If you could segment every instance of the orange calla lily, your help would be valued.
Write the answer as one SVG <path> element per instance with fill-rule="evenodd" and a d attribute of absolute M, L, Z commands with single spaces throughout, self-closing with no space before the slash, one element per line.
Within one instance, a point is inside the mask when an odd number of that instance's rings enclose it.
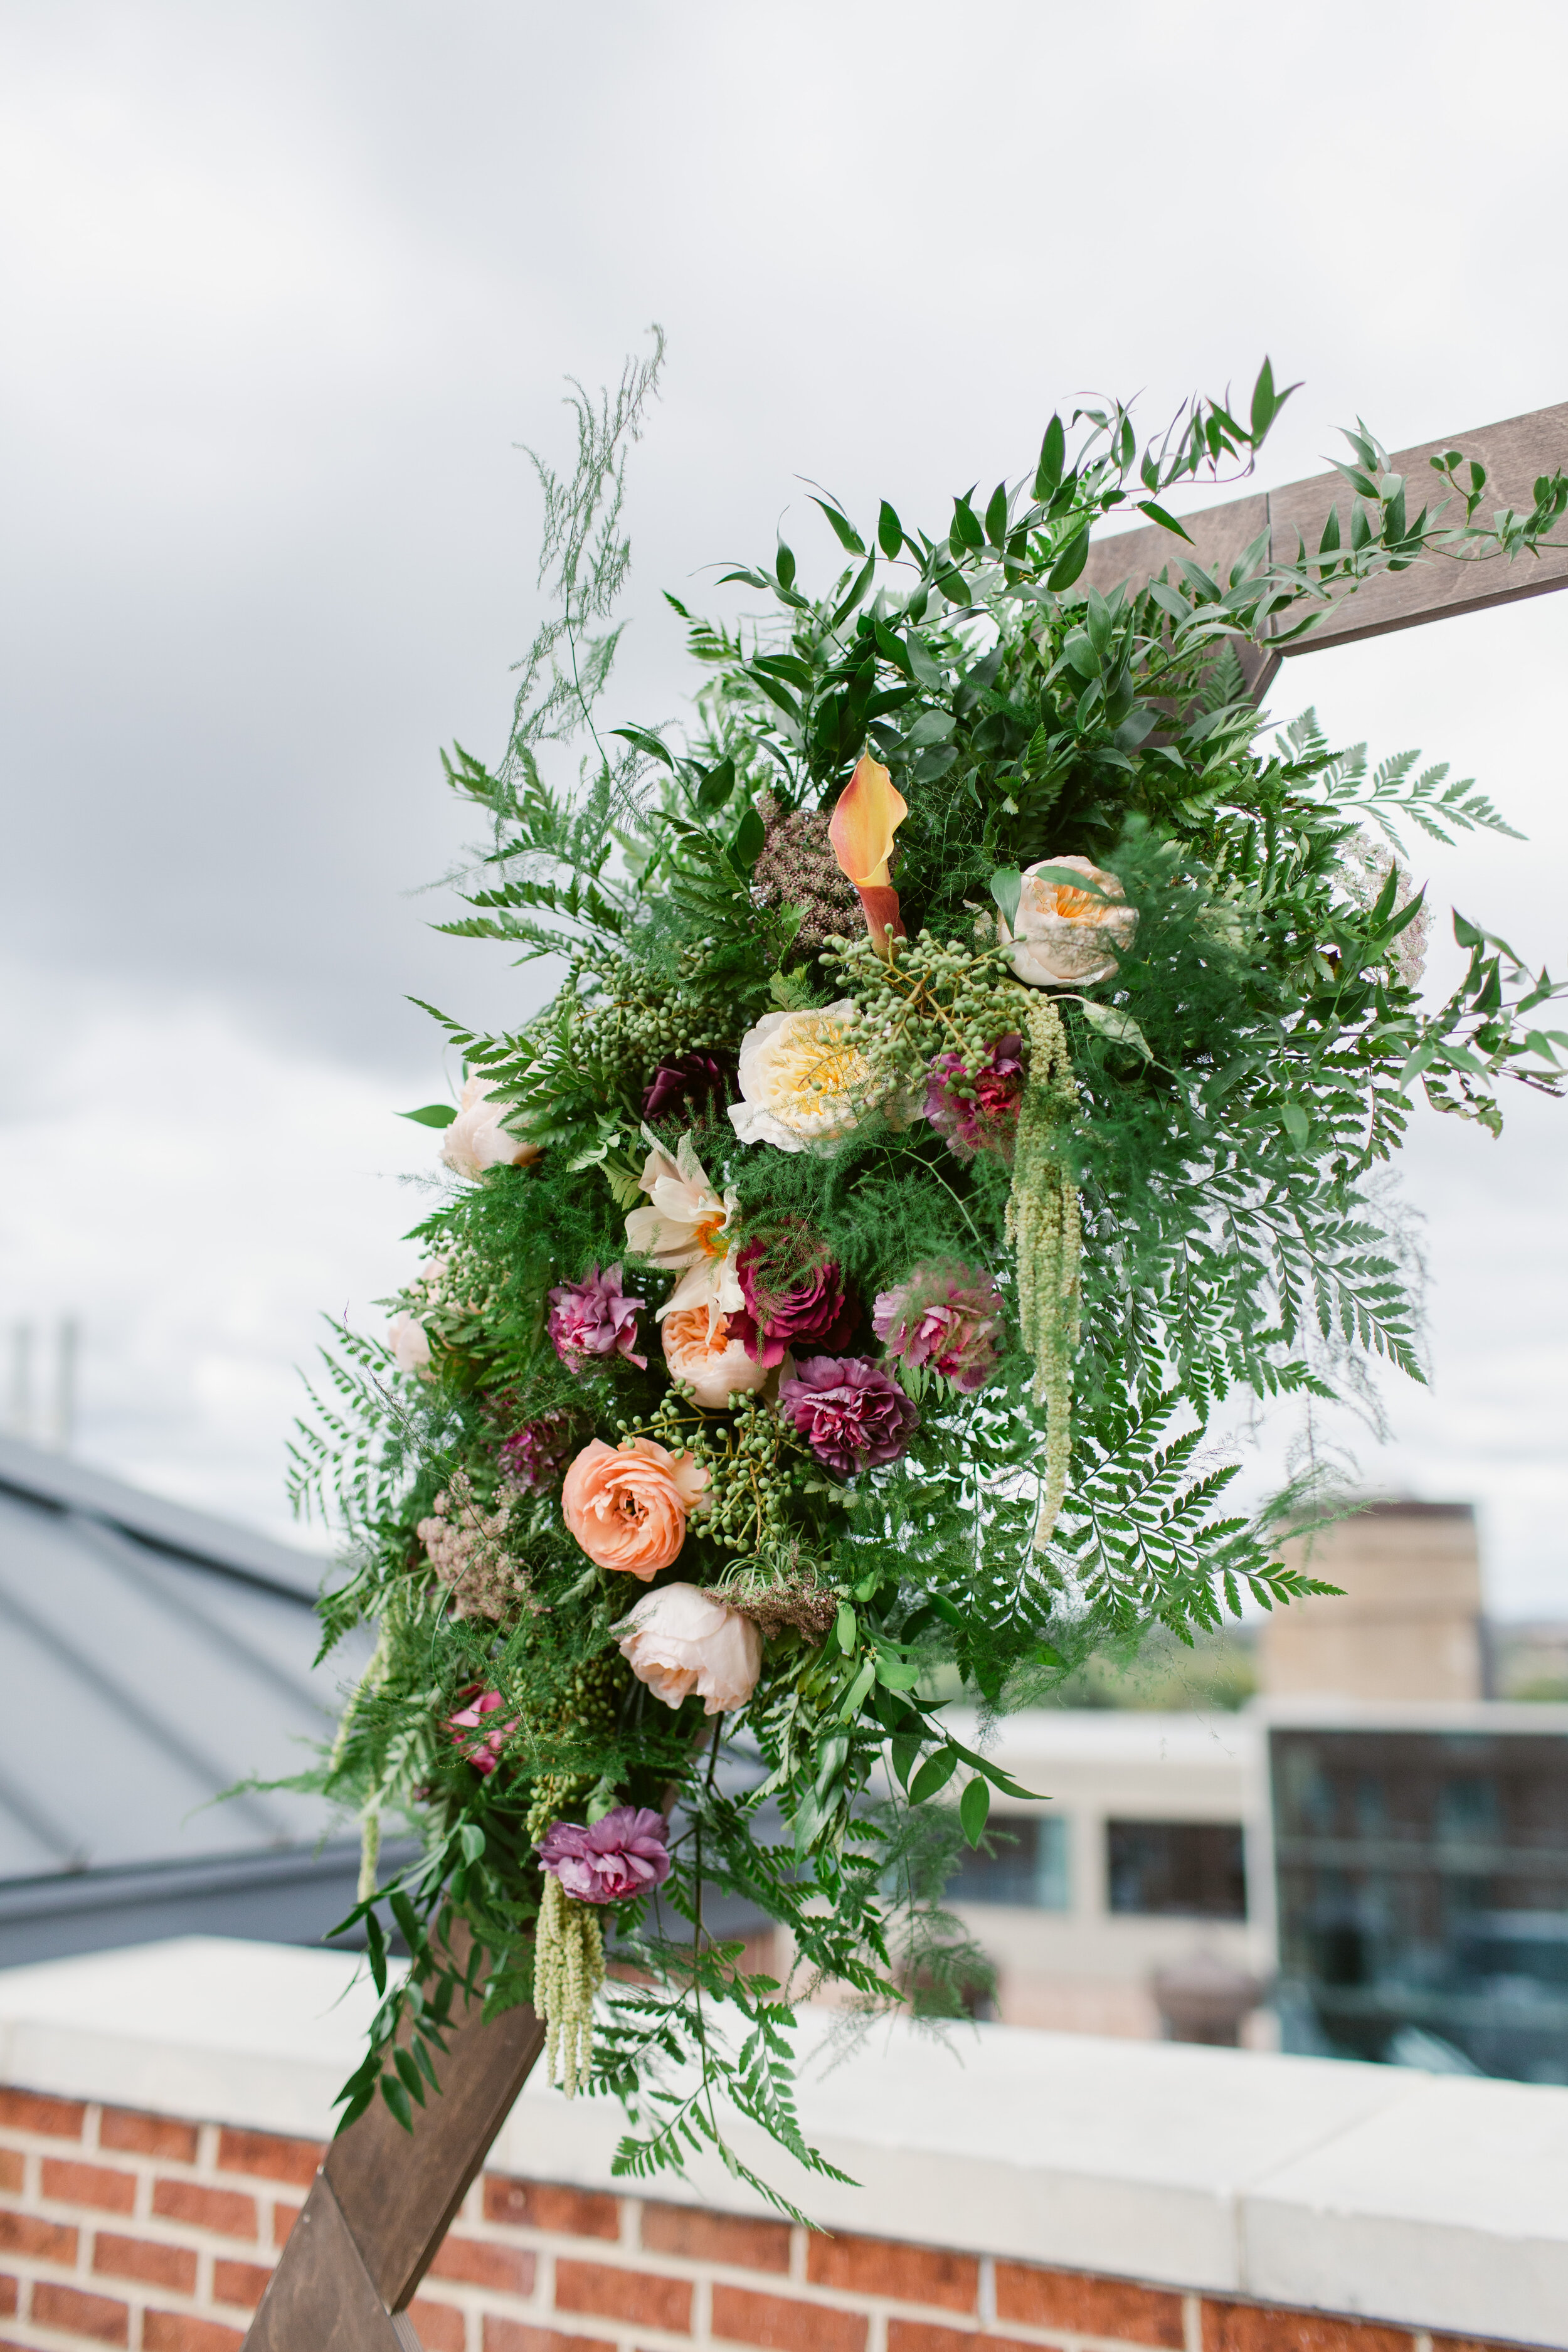
<path fill-rule="evenodd" d="M 892 783 L 889 770 L 865 752 L 834 810 L 828 835 L 838 865 L 859 894 L 872 940 L 884 959 L 890 954 L 890 938 L 905 936 L 897 891 L 889 885 L 889 861 L 898 826 L 908 814 L 908 805 Z"/>

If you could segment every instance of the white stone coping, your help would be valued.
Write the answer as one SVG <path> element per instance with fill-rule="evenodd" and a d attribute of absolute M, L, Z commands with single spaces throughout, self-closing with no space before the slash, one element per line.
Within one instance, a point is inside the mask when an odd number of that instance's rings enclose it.
<path fill-rule="evenodd" d="M 899 2020 L 835 2058 L 829 2012 L 803 2015 L 800 2111 L 805 2135 L 862 2185 L 852 2189 L 808 2179 L 751 2127 L 737 2125 L 734 2142 L 747 2161 L 830 2228 L 1568 2350 L 1568 2089 L 1446 2077 L 1361 2064 L 979 2026 L 938 2040 Z M 325 2136 L 332 2096 L 355 2061 L 374 1996 L 342 1955 L 195 1937 L 0 1972 L 0 2081 L 45 2092 L 291 2134 Z M 609 2168 L 624 2121 L 607 2102 L 565 2099 L 534 2078 L 502 2130 L 490 2163 L 518 2175 L 637 2192 Z M 701 2163 L 687 2187 L 660 2176 L 650 2193 L 746 2212 L 758 2202 L 716 2163 Z"/>

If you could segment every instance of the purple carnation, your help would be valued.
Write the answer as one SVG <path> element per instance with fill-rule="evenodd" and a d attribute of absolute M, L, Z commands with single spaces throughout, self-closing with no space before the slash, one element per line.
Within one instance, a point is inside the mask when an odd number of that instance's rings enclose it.
<path fill-rule="evenodd" d="M 891 1356 L 915 1366 L 927 1365 L 964 1391 L 981 1389 L 995 1368 L 1003 1301 L 992 1277 L 961 1264 L 919 1267 L 903 1284 L 876 1297 L 872 1326 Z"/>
<path fill-rule="evenodd" d="M 576 1447 L 578 1423 L 572 1413 L 556 1410 L 527 1422 L 501 1444 L 499 1459 L 507 1475 L 521 1486 L 533 1493 L 544 1492 L 560 1482 Z"/>
<path fill-rule="evenodd" d="M 993 1149 L 1010 1160 L 1025 1081 L 1021 1035 L 1014 1034 L 997 1039 L 985 1060 L 972 1073 L 959 1055 L 950 1053 L 936 1059 L 928 1071 L 924 1112 L 955 1155 L 965 1161 L 983 1150 Z"/>
<path fill-rule="evenodd" d="M 736 1094 L 737 1058 L 733 1054 L 695 1051 L 673 1061 L 661 1061 L 641 1099 L 643 1118 L 652 1120 L 685 1113 L 718 1117 Z"/>
<path fill-rule="evenodd" d="M 588 1828 L 560 1820 L 552 1825 L 538 1848 L 541 1865 L 557 1878 L 565 1893 L 580 1901 L 601 1904 L 618 1901 L 659 1885 L 668 1875 L 672 1863 L 668 1848 L 668 1825 L 662 1814 L 650 1809 L 621 1805 Z"/>
<path fill-rule="evenodd" d="M 843 1475 L 893 1460 L 903 1453 L 920 1419 L 914 1405 L 894 1379 L 862 1358 L 807 1357 L 799 1366 L 797 1377 L 782 1381 L 778 1399 L 781 1412 L 825 1465 Z"/>
<path fill-rule="evenodd" d="M 618 1263 L 602 1274 L 595 1264 L 584 1282 L 564 1284 L 551 1289 L 547 1331 L 560 1359 L 571 1370 L 581 1373 L 591 1359 L 620 1355 L 641 1369 L 647 1369 L 647 1359 L 635 1351 L 637 1313 L 647 1302 L 623 1293 L 621 1266 Z"/>
<path fill-rule="evenodd" d="M 858 1303 L 845 1284 L 838 1265 L 796 1220 L 788 1222 L 775 1235 L 746 1244 L 737 1254 L 734 1270 L 746 1305 L 726 1316 L 731 1335 L 740 1339 L 752 1360 L 772 1369 L 799 1342 L 811 1342 L 828 1349 L 842 1349 L 849 1339 L 859 1314 Z"/>

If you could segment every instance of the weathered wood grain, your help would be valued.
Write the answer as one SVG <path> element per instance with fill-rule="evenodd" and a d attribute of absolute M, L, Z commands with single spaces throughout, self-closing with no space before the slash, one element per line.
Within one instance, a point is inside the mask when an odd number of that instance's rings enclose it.
<path fill-rule="evenodd" d="M 1398 572 L 1384 572 L 1352 593 L 1342 593 L 1313 631 L 1284 646 L 1261 648 L 1256 663 L 1245 663 L 1254 695 L 1261 697 L 1282 659 L 1568 587 L 1568 544 L 1513 562 L 1428 557 Z M 1138 588 L 1168 566 L 1177 578 L 1183 556 L 1221 577 L 1266 528 L 1274 561 L 1295 561 L 1300 542 L 1314 555 L 1330 509 L 1337 504 L 1344 540 L 1354 494 L 1341 475 L 1330 471 L 1265 493 L 1254 493 L 1181 519 L 1197 544 L 1193 550 L 1156 525 L 1095 540 L 1082 580 L 1104 593 L 1124 581 Z M 1429 460 L 1456 446 L 1486 466 L 1489 477 L 1477 519 L 1487 523 L 1504 506 L 1529 511 L 1537 477 L 1568 465 L 1568 402 L 1480 428 L 1447 436 L 1391 455 L 1391 467 L 1406 478 L 1406 506 L 1411 518 L 1446 493 Z M 1444 520 L 1462 520 L 1462 505 L 1454 496 Z M 1555 535 L 1568 542 L 1568 523 Z"/>
<path fill-rule="evenodd" d="M 406 2352 L 407 2334 L 395 2323 L 369 2274 L 353 2234 L 324 2172 L 318 2173 L 305 2206 L 296 2221 L 245 2340 L 246 2352 Z"/>

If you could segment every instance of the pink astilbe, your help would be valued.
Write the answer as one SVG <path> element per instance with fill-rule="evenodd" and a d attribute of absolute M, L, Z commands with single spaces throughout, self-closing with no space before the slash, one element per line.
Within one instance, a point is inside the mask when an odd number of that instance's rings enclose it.
<path fill-rule="evenodd" d="M 647 1302 L 625 1294 L 619 1263 L 601 1272 L 596 1263 L 583 1282 L 563 1284 L 550 1290 L 549 1336 L 560 1360 L 571 1370 L 581 1373 L 592 1360 L 618 1354 L 641 1369 L 647 1369 L 647 1359 L 636 1352 L 637 1313 Z"/>
<path fill-rule="evenodd" d="M 983 1387 L 996 1367 L 1003 1302 L 993 1278 L 960 1263 L 918 1267 L 903 1284 L 876 1297 L 872 1326 L 891 1356 L 913 1366 L 927 1366 L 964 1391 L 972 1392 Z"/>
<path fill-rule="evenodd" d="M 586 1827 L 560 1820 L 552 1824 L 539 1845 L 540 1864 L 557 1878 L 564 1893 L 578 1900 L 599 1905 L 619 1901 L 658 1886 L 668 1876 L 671 1865 L 668 1844 L 668 1824 L 659 1811 L 627 1805 L 616 1808 L 596 1823 Z"/>
<path fill-rule="evenodd" d="M 951 1053 L 939 1057 L 928 1070 L 924 1112 L 957 1158 L 966 1161 L 986 1149 L 1011 1160 L 1025 1082 L 1021 1035 L 1013 1034 L 998 1039 L 984 1060 L 971 1073 L 960 1055 Z"/>

